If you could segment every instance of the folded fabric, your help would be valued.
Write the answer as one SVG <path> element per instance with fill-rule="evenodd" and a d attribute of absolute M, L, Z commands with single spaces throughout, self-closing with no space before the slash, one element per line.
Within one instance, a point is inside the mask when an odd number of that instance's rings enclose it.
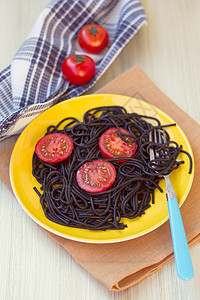
<path fill-rule="evenodd" d="M 17 133 L 21 132 L 28 123 L 40 113 L 59 101 L 77 96 L 83 93 L 91 87 L 102 75 L 133 36 L 146 21 L 145 13 L 140 1 L 134 0 L 66 0 L 58 1 L 52 0 L 42 12 L 34 25 L 27 39 L 20 48 L 15 55 L 10 66 L 0 73 L 0 140 Z M 105 27 L 109 34 L 109 45 L 101 55 L 92 56 L 96 63 L 96 72 L 95 76 L 89 83 L 82 86 L 69 85 L 69 83 L 63 79 L 61 68 L 62 63 L 65 57 L 73 53 L 80 53 L 80 48 L 77 47 L 76 37 L 81 27 L 90 23 L 94 23 L 99 24 Z"/>

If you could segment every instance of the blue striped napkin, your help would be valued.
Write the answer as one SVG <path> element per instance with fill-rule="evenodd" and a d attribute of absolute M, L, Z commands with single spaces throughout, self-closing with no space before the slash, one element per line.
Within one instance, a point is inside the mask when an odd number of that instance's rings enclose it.
<path fill-rule="evenodd" d="M 80 95 L 92 87 L 107 69 L 135 34 L 146 21 L 146 16 L 140 1 L 134 0 L 52 0 L 44 9 L 39 16 L 26 40 L 15 54 L 11 63 L 12 64 L 0 73 L 0 141 L 7 137 L 21 132 L 28 123 L 34 119 L 37 115 L 58 102 Z M 62 63 L 65 57 L 73 53 L 83 53 L 76 41 L 77 35 L 82 26 L 91 23 L 96 23 L 106 28 L 109 34 L 109 44 L 105 50 L 99 55 L 91 55 L 96 64 L 96 73 L 94 78 L 88 83 L 82 86 L 74 86 L 65 81 L 62 75 L 61 68 Z"/>

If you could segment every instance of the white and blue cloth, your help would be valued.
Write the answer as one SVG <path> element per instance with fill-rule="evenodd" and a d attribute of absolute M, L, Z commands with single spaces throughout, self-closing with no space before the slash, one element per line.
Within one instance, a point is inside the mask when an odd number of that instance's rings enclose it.
<path fill-rule="evenodd" d="M 146 21 L 146 16 L 140 1 L 135 0 L 52 0 L 46 7 L 39 16 L 26 40 L 15 54 L 11 63 L 12 64 L 0 73 L 0 141 L 7 137 L 21 132 L 27 124 L 31 121 L 39 114 L 56 103 L 82 94 L 94 85 L 115 59 L 130 40 Z M 77 86 L 69 84 L 63 77 L 61 70 L 61 66 L 65 57 L 73 53 L 79 54 L 84 52 L 78 47 L 76 39 L 78 33 L 82 26 L 92 23 L 95 23 L 105 27 L 109 34 L 109 46 L 99 55 L 90 55 L 96 61 L 96 73 L 94 78 L 88 83 L 82 86 Z"/>

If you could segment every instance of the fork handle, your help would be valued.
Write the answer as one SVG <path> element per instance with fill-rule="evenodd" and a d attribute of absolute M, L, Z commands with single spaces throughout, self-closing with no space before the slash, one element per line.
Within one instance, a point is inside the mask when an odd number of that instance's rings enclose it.
<path fill-rule="evenodd" d="M 171 231 L 173 245 L 176 267 L 177 273 L 180 278 L 184 280 L 188 280 L 192 279 L 194 275 L 194 271 L 190 254 L 188 245 L 184 228 L 178 203 L 177 199 L 175 198 L 171 198 L 167 200 L 167 201 Z"/>

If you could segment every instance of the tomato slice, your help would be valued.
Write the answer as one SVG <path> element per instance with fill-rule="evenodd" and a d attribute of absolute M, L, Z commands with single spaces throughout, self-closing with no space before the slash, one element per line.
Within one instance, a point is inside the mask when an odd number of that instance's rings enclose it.
<path fill-rule="evenodd" d="M 76 179 L 79 186 L 84 190 L 91 193 L 96 193 L 101 192 L 106 190 L 114 183 L 116 176 L 116 171 L 114 166 L 110 163 L 106 161 L 102 160 L 94 160 L 96 161 L 87 162 L 79 168 L 76 175 Z"/>
<path fill-rule="evenodd" d="M 50 163 L 56 163 L 65 160 L 71 153 L 73 149 L 73 142 L 70 137 L 64 134 L 60 133 L 53 133 L 45 136 L 40 139 L 37 143 L 35 147 L 35 151 L 38 156 L 42 161 Z"/>
<path fill-rule="evenodd" d="M 127 143 L 122 140 L 118 134 L 117 128 L 115 127 L 109 129 L 102 134 L 99 140 L 99 147 L 102 154 L 105 158 L 113 158 L 128 157 L 132 157 L 135 153 L 137 149 L 137 142 L 131 143 L 128 142 L 134 139 L 133 138 L 125 136 L 124 137 L 127 141 Z M 121 135 L 125 134 L 130 136 L 130 132 L 127 130 L 119 127 Z M 117 162 L 122 162 L 127 160 L 120 160 Z"/>

